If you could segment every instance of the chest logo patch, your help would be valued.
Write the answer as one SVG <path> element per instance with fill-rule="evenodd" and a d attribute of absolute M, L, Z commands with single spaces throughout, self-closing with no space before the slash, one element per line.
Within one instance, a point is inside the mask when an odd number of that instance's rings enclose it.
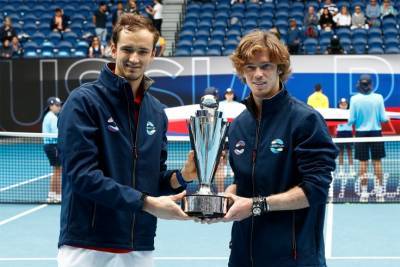
<path fill-rule="evenodd" d="M 149 121 L 147 121 L 146 127 L 146 131 L 148 135 L 153 135 L 156 131 L 156 129 L 153 123 Z"/>
<path fill-rule="evenodd" d="M 280 139 L 274 139 L 271 143 L 270 150 L 272 153 L 277 154 L 283 151 L 285 146 L 283 141 Z"/>
<path fill-rule="evenodd" d="M 119 130 L 119 128 L 111 116 L 107 121 L 108 125 L 107 123 L 107 129 L 112 132 L 118 132 Z"/>
<path fill-rule="evenodd" d="M 237 155 L 241 155 L 244 151 L 245 147 L 245 142 L 241 140 L 237 142 L 234 149 L 234 153 Z"/>

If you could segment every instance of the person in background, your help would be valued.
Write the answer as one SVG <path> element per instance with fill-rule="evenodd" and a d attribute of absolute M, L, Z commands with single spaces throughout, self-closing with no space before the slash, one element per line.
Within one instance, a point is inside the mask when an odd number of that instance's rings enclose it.
<path fill-rule="evenodd" d="M 370 0 L 366 7 L 366 13 L 367 21 L 370 27 L 374 27 L 372 26 L 378 27 L 381 25 L 380 16 L 380 6 L 377 0 Z"/>
<path fill-rule="evenodd" d="M 163 9 L 163 5 L 162 0 L 153 0 L 154 4 L 154 6 L 147 6 L 145 10 L 146 10 L 146 12 L 152 16 L 153 23 L 156 28 L 159 32 L 160 34 L 162 33 L 161 28 L 162 30 L 163 13 L 162 15 Z"/>
<path fill-rule="evenodd" d="M 52 31 L 58 32 L 62 33 L 63 32 L 67 32 L 71 30 L 68 27 L 69 21 L 70 21 L 69 17 L 64 14 L 63 15 L 63 10 L 60 8 L 56 8 L 55 11 L 55 13 L 51 21 L 50 27 Z"/>
<path fill-rule="evenodd" d="M 394 18 L 397 16 L 398 12 L 392 5 L 391 1 L 389 0 L 384 0 L 382 6 L 381 4 L 380 15 L 382 20 L 385 18 L 389 17 L 393 17 Z"/>
<path fill-rule="evenodd" d="M 12 58 L 13 54 L 13 49 L 11 44 L 9 40 L 8 39 L 4 39 L 0 48 L 0 58 L 4 58 L 7 59 Z"/>
<path fill-rule="evenodd" d="M 186 185 L 197 177 L 193 150 L 189 153 L 187 161 L 181 170 L 167 170 L 167 129 L 168 123 L 164 107 L 149 91 L 153 81 L 143 73 L 154 59 L 155 47 L 159 34 L 149 19 L 129 13 L 123 13 L 114 28 L 112 35 L 112 53 L 115 63 L 106 63 L 96 81 L 82 85 L 70 94 L 59 117 L 59 145 L 63 170 L 63 198 L 60 217 L 60 228 L 58 261 L 59 267 L 154 267 L 153 259 L 154 241 L 157 225 L 157 218 L 187 220 L 191 219 L 175 202 L 184 198 Z"/>
<path fill-rule="evenodd" d="M 164 56 L 165 48 L 166 50 L 166 39 L 160 35 L 159 39 L 156 45 L 156 57 L 160 57 Z"/>
<path fill-rule="evenodd" d="M 318 33 L 319 21 L 318 15 L 317 15 L 313 6 L 310 6 L 309 5 L 307 14 L 304 17 L 304 21 L 303 23 L 305 31 L 305 34 L 307 37 L 314 38 L 318 37 Z"/>
<path fill-rule="evenodd" d="M 361 9 L 361 7 L 362 6 L 356 5 L 354 9 L 354 12 L 351 19 L 352 23 L 351 30 L 360 28 L 363 29 L 368 29 L 369 27 L 365 16 Z"/>
<path fill-rule="evenodd" d="M 323 8 L 323 10 L 319 20 L 319 22 L 321 30 L 327 31 L 331 31 L 334 29 L 335 25 L 332 14 L 329 12 L 328 8 Z"/>
<path fill-rule="evenodd" d="M 245 109 L 245 105 L 235 100 L 235 96 L 234 92 L 232 88 L 227 88 L 224 95 L 225 100 L 219 102 L 219 111 L 222 111 L 225 118 L 233 120 L 235 118 Z"/>
<path fill-rule="evenodd" d="M 349 172 L 348 172 L 350 176 L 354 177 L 356 174 L 353 162 L 352 145 L 351 143 L 339 143 L 336 145 L 340 148 L 339 155 L 339 161 L 338 159 L 339 164 L 338 169 L 337 169 L 339 177 L 345 177 L 344 158 L 344 153 L 346 150 L 349 168 Z M 353 133 L 352 132 L 353 130 L 351 126 L 350 126 L 346 123 L 342 124 L 337 125 L 336 133 L 336 137 L 339 138 L 349 138 L 353 137 Z M 349 108 L 348 102 L 347 102 L 346 98 L 341 98 L 339 104 L 339 108 L 344 110 L 348 110 Z"/>
<path fill-rule="evenodd" d="M 115 11 L 113 12 L 112 19 L 112 23 L 113 27 L 114 27 L 119 18 L 124 12 L 124 8 L 123 3 L 122 1 L 118 1 L 117 3 L 117 7 Z"/>
<path fill-rule="evenodd" d="M 91 45 L 89 48 L 88 52 L 88 56 L 92 58 L 95 57 L 97 58 L 104 57 L 105 52 L 105 48 L 104 47 L 100 42 L 100 41 L 99 37 L 95 36 L 96 37 L 93 37 Z"/>
<path fill-rule="evenodd" d="M 328 46 L 326 53 L 331 55 L 338 54 L 344 54 L 344 50 L 342 46 L 341 47 L 340 39 L 338 35 L 332 35 L 330 42 L 329 48 Z"/>
<path fill-rule="evenodd" d="M 314 93 L 309 96 L 307 100 L 307 104 L 314 108 L 329 108 L 329 100 L 327 96 L 323 94 L 323 92 L 321 84 L 315 84 L 314 91 Z"/>
<path fill-rule="evenodd" d="M 135 14 L 139 15 L 139 10 L 138 12 L 136 0 L 129 0 L 124 9 L 124 12 L 127 13 Z"/>
<path fill-rule="evenodd" d="M 289 28 L 287 32 L 287 45 L 289 49 L 289 53 L 293 55 L 299 53 L 299 51 L 301 44 L 303 36 L 302 32 L 297 25 L 297 24 L 296 20 L 292 18 L 292 19 L 289 20 Z"/>
<path fill-rule="evenodd" d="M 331 173 L 335 168 L 335 159 L 338 151 L 329 134 L 323 117 L 316 111 L 290 95 L 284 85 L 290 74 L 290 55 L 287 49 L 272 33 L 256 30 L 244 36 L 231 57 L 237 73 L 250 89 L 251 93 L 245 100 L 246 109 L 231 124 L 228 135 L 229 145 L 229 161 L 234 173 L 234 182 L 224 191 L 233 203 L 222 221 L 233 221 L 230 246 L 229 267 L 301 266 L 326 267 L 323 233 L 326 203 L 329 189 L 332 180 Z"/>
<path fill-rule="evenodd" d="M 106 45 L 107 31 L 106 25 L 107 23 L 107 13 L 106 15 L 107 10 L 107 6 L 105 2 L 100 0 L 98 10 L 95 11 L 93 15 L 93 23 L 95 26 L 95 30 L 96 36 L 98 36 L 102 45 Z"/>
<path fill-rule="evenodd" d="M 348 122 L 349 126 L 354 125 L 356 133 L 355 132 L 356 137 L 377 137 L 382 136 L 382 128 L 381 124 L 388 121 L 385 111 L 384 101 L 382 95 L 372 92 L 373 87 L 371 76 L 367 74 L 360 75 L 357 85 L 359 93 L 351 97 L 350 102 L 350 116 Z M 375 188 L 376 200 L 379 202 L 384 202 L 383 176 L 382 164 L 381 159 L 385 157 L 385 148 L 383 142 L 363 142 L 355 144 L 355 159 L 359 159 L 360 163 L 359 175 L 361 182 L 360 202 L 367 202 L 369 198 L 368 187 L 368 180 L 367 176 L 368 164 L 369 159 L 372 159 L 372 163 L 376 179 L 375 184 Z"/>
<path fill-rule="evenodd" d="M 44 137 L 44 151 L 47 157 L 52 168 L 52 172 L 50 180 L 50 189 L 48 195 L 47 202 L 52 203 L 57 203 L 61 202 L 61 175 L 62 171 L 60 158 L 59 151 L 57 147 L 58 139 L 56 138 Z M 42 125 L 42 133 L 47 134 L 53 134 L 58 135 L 58 129 L 57 125 L 58 121 L 58 115 L 61 109 L 62 101 L 57 97 L 50 97 L 47 101 L 48 110 L 44 117 Z"/>
<path fill-rule="evenodd" d="M 336 26 L 336 28 L 350 28 L 351 24 L 351 15 L 348 10 L 347 6 L 342 6 L 340 12 L 333 17 L 333 21 L 335 22 Z"/>
<path fill-rule="evenodd" d="M 17 33 L 15 29 L 12 24 L 12 21 L 10 17 L 5 17 L 3 22 L 3 26 L 0 29 L 0 41 L 2 42 L 6 39 L 10 41 L 11 41 L 14 36 L 17 36 Z"/>
<path fill-rule="evenodd" d="M 13 52 L 12 57 L 14 58 L 18 58 L 22 57 L 24 52 L 23 49 L 22 45 L 21 45 L 17 36 L 13 36 L 11 44 Z"/>

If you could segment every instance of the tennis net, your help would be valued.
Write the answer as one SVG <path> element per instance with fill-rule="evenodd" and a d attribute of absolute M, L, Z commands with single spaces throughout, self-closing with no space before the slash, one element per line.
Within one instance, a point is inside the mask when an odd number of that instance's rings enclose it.
<path fill-rule="evenodd" d="M 392 136 L 388 137 L 358 138 L 334 138 L 334 141 L 343 152 L 343 159 L 338 157 L 336 171 L 332 173 L 333 180 L 329 195 L 329 200 L 335 203 L 362 202 L 400 202 L 400 136 Z M 44 150 L 44 139 L 55 138 L 55 135 L 32 133 L 20 133 L 0 132 L 0 203 L 45 203 L 49 201 L 48 196 L 53 170 Z M 167 164 L 169 169 L 178 169 L 182 168 L 191 146 L 188 137 L 169 137 L 168 148 L 168 157 Z M 221 161 L 214 179 L 214 189 L 218 192 L 223 192 L 225 188 L 233 182 L 233 173 L 225 156 Z M 371 146 L 374 153 L 379 150 L 379 146 L 383 146 L 385 154 L 381 161 L 381 172 L 379 172 L 379 163 L 369 160 L 364 173 L 360 176 L 360 170 L 363 166 L 358 159 L 354 159 L 356 150 L 364 156 L 369 153 L 362 150 L 367 146 Z M 194 182 L 188 186 L 188 191 L 193 193 L 197 188 L 198 184 Z"/>

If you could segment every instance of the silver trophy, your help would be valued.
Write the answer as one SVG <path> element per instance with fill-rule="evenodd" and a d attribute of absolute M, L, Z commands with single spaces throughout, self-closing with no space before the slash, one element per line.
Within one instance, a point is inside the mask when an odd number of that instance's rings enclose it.
<path fill-rule="evenodd" d="M 218 111 L 218 104 L 213 95 L 205 95 L 202 99 L 200 105 L 201 109 L 196 111 L 195 116 L 191 116 L 188 123 L 190 140 L 193 149 L 195 153 L 195 161 L 199 183 L 199 188 L 197 192 L 193 194 L 184 196 L 181 206 L 184 212 L 191 216 L 202 218 L 214 218 L 223 217 L 226 213 L 229 207 L 227 198 L 216 193 L 213 187 L 214 178 L 219 162 L 223 146 L 224 145 L 229 124 L 222 116 L 222 112 Z"/>

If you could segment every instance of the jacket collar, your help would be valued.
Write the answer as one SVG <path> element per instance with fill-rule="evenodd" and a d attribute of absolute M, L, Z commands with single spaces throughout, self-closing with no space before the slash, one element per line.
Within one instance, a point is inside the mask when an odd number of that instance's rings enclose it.
<path fill-rule="evenodd" d="M 271 114 L 279 112 L 284 104 L 287 103 L 290 98 L 290 96 L 286 88 L 282 87 L 280 91 L 276 95 L 269 99 L 264 99 L 262 102 L 262 113 L 261 118 L 265 117 L 267 114 Z M 252 94 L 250 94 L 243 102 L 246 106 L 249 111 L 253 114 L 253 116 L 257 118 L 257 110 L 255 102 Z"/>
<path fill-rule="evenodd" d="M 118 91 L 118 92 L 124 88 L 130 88 L 130 85 L 128 81 L 124 78 L 115 74 L 114 72 L 115 68 L 115 63 L 108 63 L 106 64 L 105 64 L 100 74 L 99 78 L 100 82 L 104 84 L 104 85 L 112 91 Z M 150 87 L 154 82 L 153 80 L 145 75 L 144 75 L 140 86 L 143 86 L 145 93 Z"/>

